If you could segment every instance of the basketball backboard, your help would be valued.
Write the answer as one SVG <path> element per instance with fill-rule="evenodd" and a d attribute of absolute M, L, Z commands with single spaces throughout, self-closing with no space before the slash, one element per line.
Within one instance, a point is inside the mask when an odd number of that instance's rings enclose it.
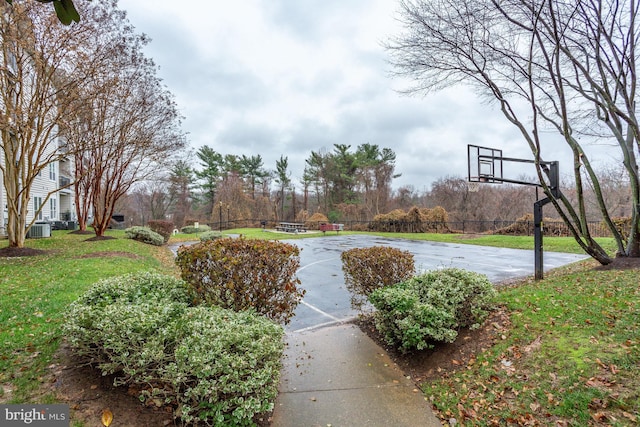
<path fill-rule="evenodd" d="M 503 183 L 503 158 L 501 149 L 496 149 L 468 144 L 468 182 L 491 183 Z"/>

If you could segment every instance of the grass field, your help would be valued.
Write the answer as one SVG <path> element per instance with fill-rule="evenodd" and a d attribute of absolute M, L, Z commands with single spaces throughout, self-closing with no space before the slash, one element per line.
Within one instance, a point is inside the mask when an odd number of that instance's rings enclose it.
<path fill-rule="evenodd" d="M 638 270 L 616 271 L 596 271 L 591 260 L 552 272 L 542 282 L 525 281 L 519 285 L 501 290 L 498 303 L 508 312 L 511 325 L 497 344 L 466 362 L 462 369 L 425 386 L 426 396 L 434 396 L 434 403 L 442 414 L 458 420 L 459 425 L 492 425 L 495 420 L 509 420 L 496 425 L 591 425 L 636 425 L 640 418 L 640 342 L 637 330 L 640 323 L 640 288 L 638 284 Z M 29 402 L 46 403 L 54 400 L 53 396 L 42 395 L 40 390 L 46 369 L 62 339 L 60 329 L 67 306 L 92 284 L 102 278 L 144 270 L 151 270 L 178 275 L 172 255 L 167 247 L 156 247 L 125 239 L 123 232 L 111 231 L 107 234 L 117 239 L 91 242 L 84 241 L 90 236 L 72 235 L 65 231 L 56 231 L 50 239 L 27 240 L 28 247 L 47 250 L 46 255 L 24 258 L 0 258 L 0 401 L 15 403 Z M 504 236 L 414 235 L 384 233 L 386 237 L 408 238 L 529 249 L 533 249 L 533 238 Z M 545 251 L 580 252 L 577 244 L 571 238 L 545 238 Z M 225 232 L 250 238 L 306 238 L 306 235 L 279 234 L 253 229 L 238 229 Z M 196 235 L 172 236 L 172 243 L 198 240 Z M 608 251 L 614 249 L 611 239 L 601 239 Z M 0 248 L 7 245 L 7 241 L 0 241 Z"/>
<path fill-rule="evenodd" d="M 91 285 L 100 279 L 136 271 L 151 270 L 177 275 L 178 271 L 173 262 L 173 258 L 168 248 L 146 245 L 124 238 L 124 232 L 111 231 L 106 234 L 119 239 L 85 242 L 90 235 L 75 235 L 65 231 L 54 231 L 52 239 L 27 239 L 27 247 L 49 251 L 46 255 L 30 257 L 10 258 L 0 258 L 0 362 L 0 399 L 16 402 L 29 401 L 38 388 L 40 379 L 53 354 L 58 347 L 61 339 L 60 328 L 67 306 Z M 0 247 L 6 247 L 8 241 L 0 241 Z"/>
<path fill-rule="evenodd" d="M 640 337 L 637 329 L 640 324 L 640 288 L 638 284 L 638 270 L 595 271 L 593 260 L 556 270 L 540 282 L 526 281 L 499 292 L 498 303 L 506 308 L 511 326 L 502 332 L 495 345 L 465 361 L 457 372 L 443 377 L 422 387 L 443 416 L 455 418 L 463 425 L 486 426 L 503 425 L 586 426 L 590 425 L 635 426 L 640 420 Z"/>

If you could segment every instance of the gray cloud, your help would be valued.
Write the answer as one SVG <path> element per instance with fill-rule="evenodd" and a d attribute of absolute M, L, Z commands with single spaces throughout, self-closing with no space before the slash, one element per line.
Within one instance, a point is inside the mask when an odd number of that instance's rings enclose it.
<path fill-rule="evenodd" d="M 429 188 L 432 181 L 444 176 L 466 176 L 466 145 L 471 144 L 503 148 L 505 156 L 530 158 L 531 154 L 517 130 L 504 119 L 496 106 L 484 104 L 469 90 L 457 87 L 423 97 L 405 97 L 396 92 L 404 83 L 390 78 L 386 54 L 380 42 L 398 30 L 394 16 L 396 4 L 387 0 L 322 1 L 250 0 L 243 2 L 193 1 L 187 7 L 175 9 L 175 0 L 155 0 L 152 11 L 144 0 L 128 0 L 120 5 L 128 11 L 134 27 L 152 37 L 148 52 L 160 67 L 160 75 L 173 93 L 185 118 L 184 125 L 194 149 L 206 144 L 224 154 L 262 155 L 266 168 L 273 169 L 281 154 L 288 157 L 292 176 L 300 178 L 310 151 L 331 150 L 336 143 L 352 145 L 370 143 L 393 149 L 397 155 L 397 172 L 403 173 L 394 186 L 411 185 L 418 189 Z M 566 158 L 567 154 L 555 137 L 549 136 L 550 155 Z"/>

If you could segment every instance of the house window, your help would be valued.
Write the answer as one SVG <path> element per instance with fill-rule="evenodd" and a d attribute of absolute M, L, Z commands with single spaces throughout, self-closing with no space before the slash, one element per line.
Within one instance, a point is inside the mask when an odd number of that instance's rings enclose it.
<path fill-rule="evenodd" d="M 50 214 L 51 220 L 56 220 L 57 218 L 57 199 L 53 198 L 51 198 L 50 201 Z"/>
<path fill-rule="evenodd" d="M 38 211 L 42 206 L 42 197 L 34 197 L 34 214 L 37 213 L 37 218 L 35 219 L 41 220 L 43 219 L 43 215 L 41 209 L 39 213 Z"/>
<path fill-rule="evenodd" d="M 55 165 L 54 163 L 50 163 L 49 166 L 49 176 L 50 180 L 55 181 L 56 179 L 56 172 Z"/>

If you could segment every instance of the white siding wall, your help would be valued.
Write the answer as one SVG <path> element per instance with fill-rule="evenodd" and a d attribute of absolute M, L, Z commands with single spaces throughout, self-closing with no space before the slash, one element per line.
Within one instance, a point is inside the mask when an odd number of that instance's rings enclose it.
<path fill-rule="evenodd" d="M 32 221 L 38 203 L 43 202 L 44 206 L 37 220 L 49 221 L 62 220 L 62 214 L 69 213 L 71 220 L 76 220 L 75 203 L 75 199 L 72 187 L 71 188 L 54 193 L 45 204 L 44 201 L 48 193 L 59 188 L 61 170 L 59 162 L 55 162 L 41 171 L 39 175 L 35 180 L 31 190 L 31 197 L 28 208 L 27 222 Z M 6 236 L 6 229 L 5 224 L 8 218 L 6 191 L 2 182 L 2 172 L 0 172 L 0 236 Z M 65 176 L 72 179 L 73 173 L 73 160 L 65 162 Z M 4 153 L 0 149 L 0 162 L 4 162 Z"/>

